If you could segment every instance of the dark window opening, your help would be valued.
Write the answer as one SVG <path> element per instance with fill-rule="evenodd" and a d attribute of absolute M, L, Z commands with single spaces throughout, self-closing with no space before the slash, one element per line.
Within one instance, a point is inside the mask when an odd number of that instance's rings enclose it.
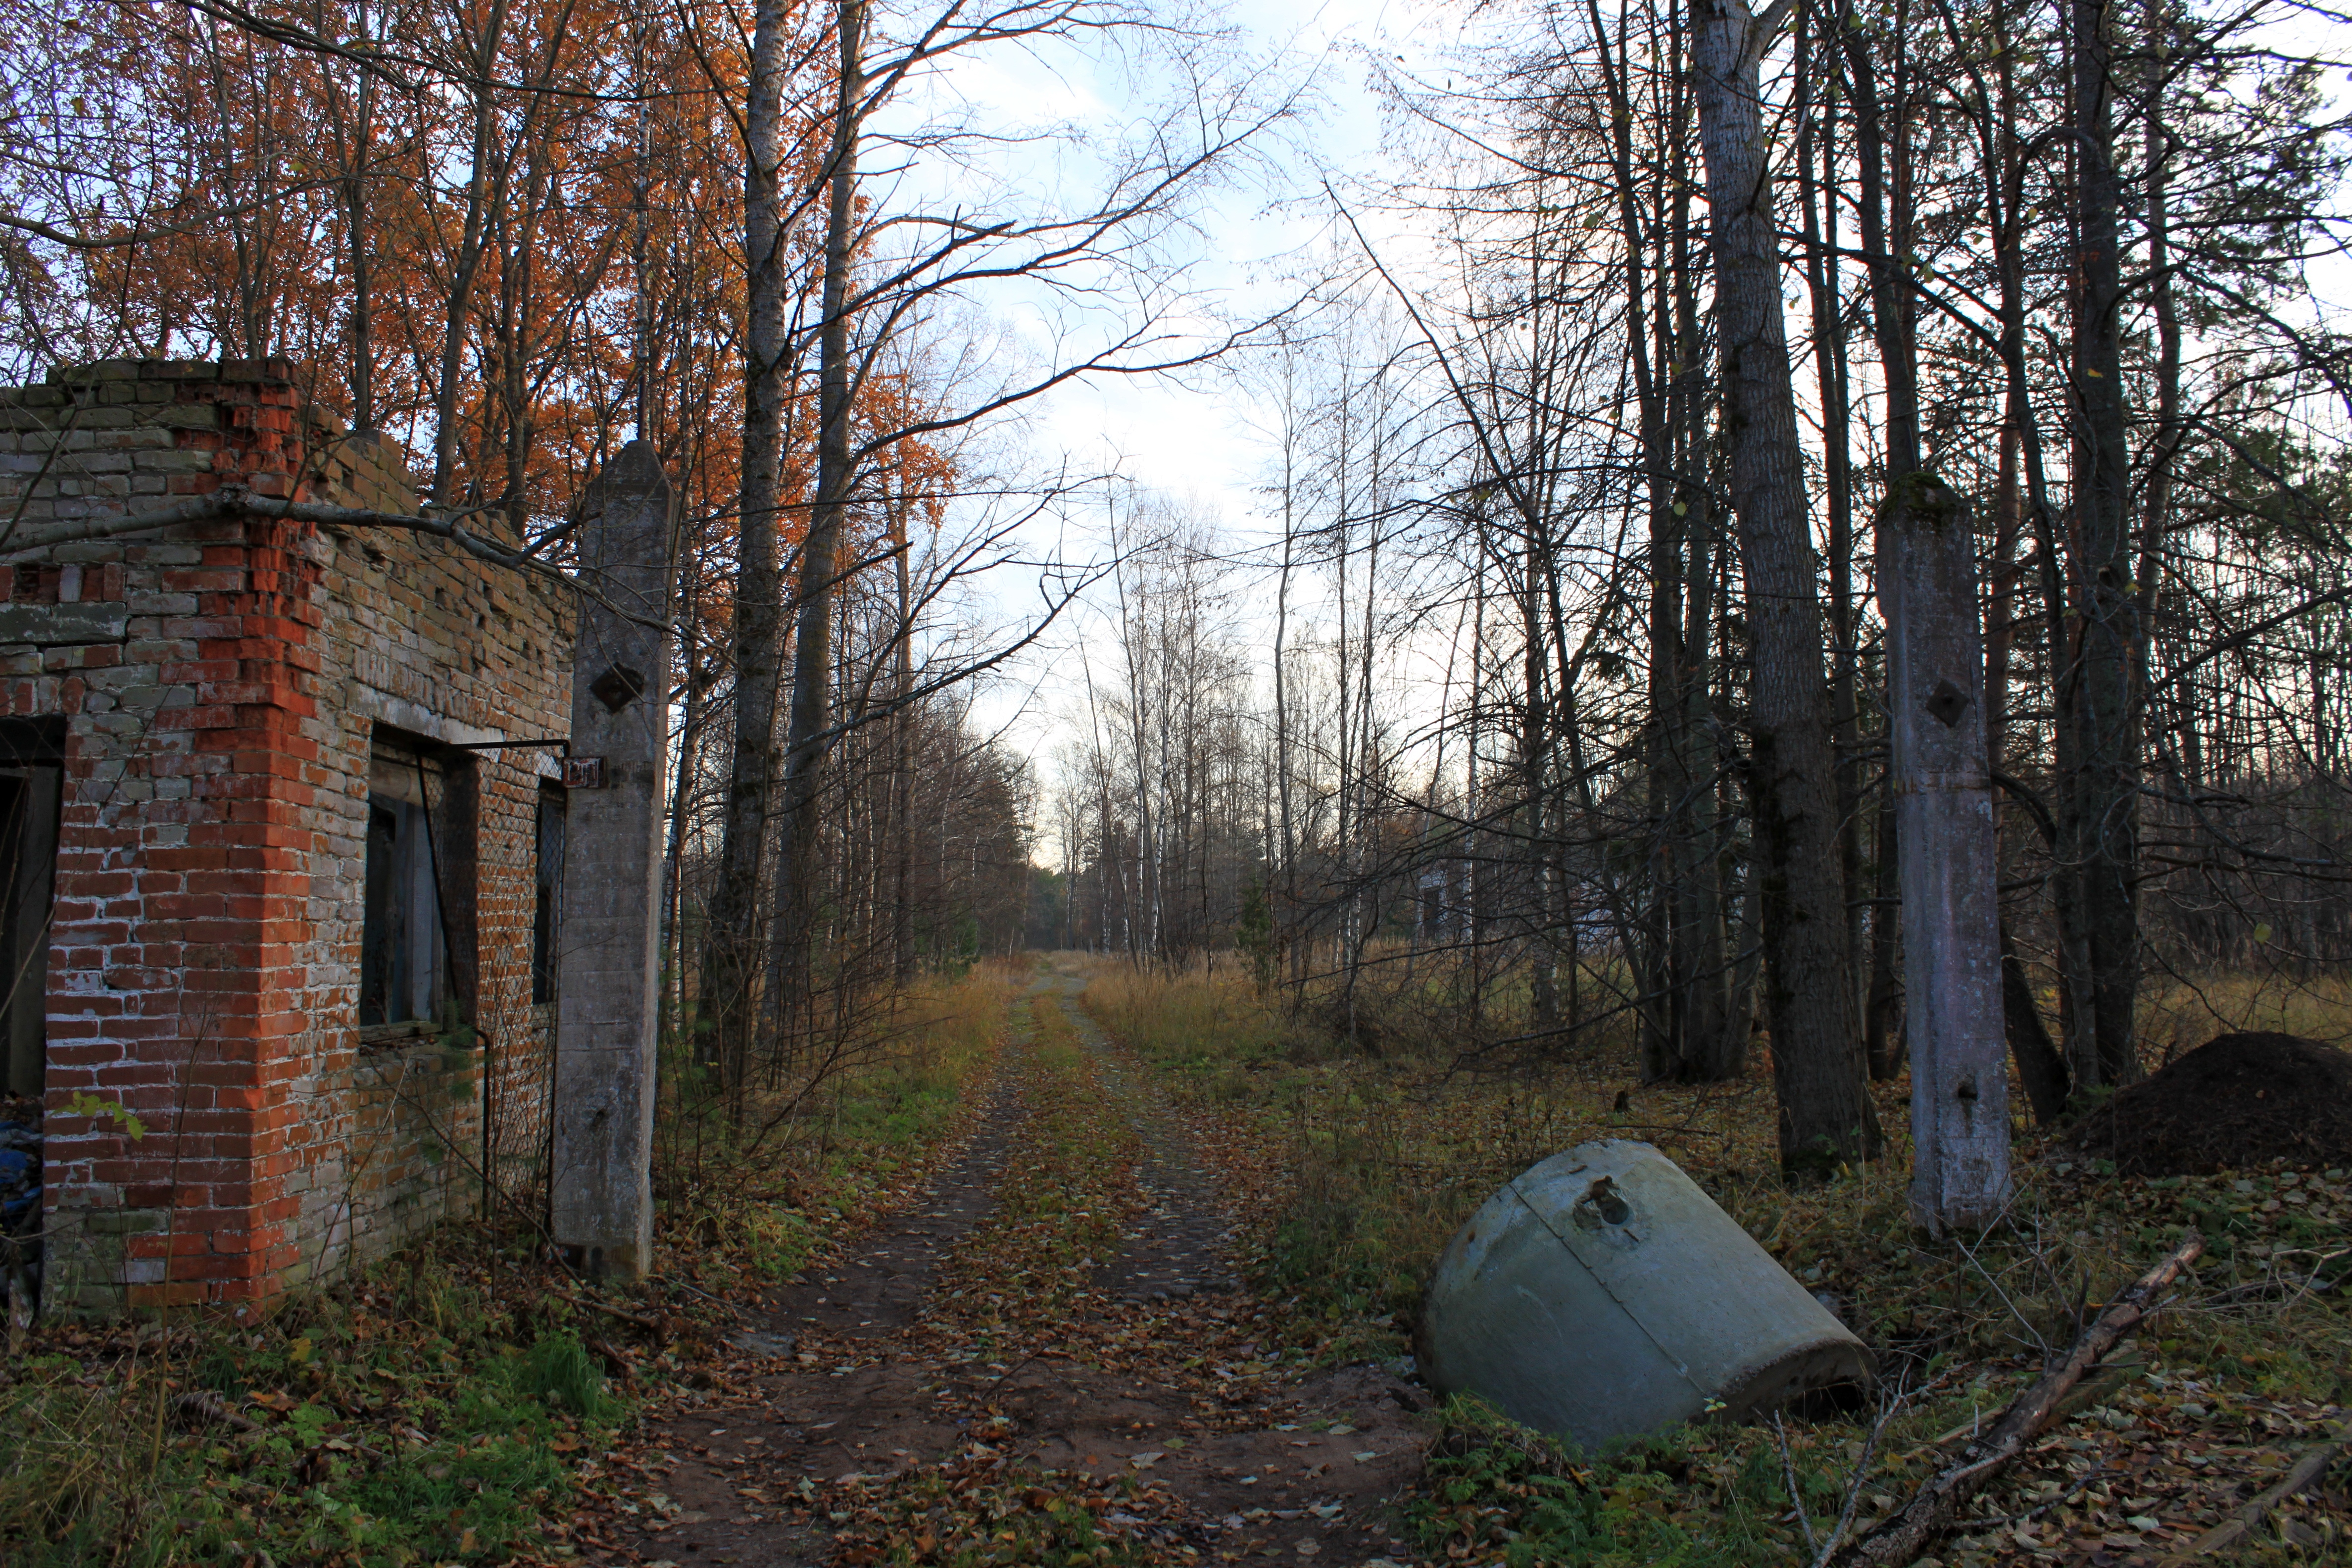
<path fill-rule="evenodd" d="M 378 740 L 372 758 L 363 888 L 364 900 L 359 1021 L 363 1027 L 412 1022 L 438 1023 L 454 999 L 441 891 L 448 849 L 436 841 L 435 810 L 446 801 L 448 782 L 433 758 Z"/>
<path fill-rule="evenodd" d="M 62 781 L 60 721 L 0 721 L 0 1050 L 4 1050 L 6 1094 L 39 1101 L 45 1088 L 47 970 Z"/>
<path fill-rule="evenodd" d="M 531 1000 L 534 1005 L 547 1005 L 555 999 L 558 911 L 565 848 L 567 798 L 560 785 L 541 784 L 537 800 L 535 889 L 531 963 Z"/>

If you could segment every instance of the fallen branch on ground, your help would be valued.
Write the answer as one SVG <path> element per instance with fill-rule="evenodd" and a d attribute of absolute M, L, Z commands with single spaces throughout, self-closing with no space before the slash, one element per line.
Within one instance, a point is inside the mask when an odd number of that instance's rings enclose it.
<path fill-rule="evenodd" d="M 261 1430 L 259 1424 L 227 1407 L 217 1394 L 207 1391 L 191 1391 L 175 1394 L 171 1402 L 172 1411 L 184 1426 L 193 1428 L 219 1425 L 243 1433 Z"/>
<path fill-rule="evenodd" d="M 1862 1535 L 1835 1558 L 1832 1568 L 1900 1568 L 1916 1558 L 1937 1534 L 1950 1527 L 1958 1510 L 2056 1418 L 2062 1400 L 2100 1360 L 2157 1310 L 2157 1299 L 2205 1249 L 2201 1237 L 2192 1230 L 2170 1255 L 2126 1290 L 2080 1335 L 2063 1361 L 2011 1405 L 1990 1432 L 1965 1449 L 1957 1462 L 1925 1481 L 1901 1510 Z"/>
<path fill-rule="evenodd" d="M 633 1363 L 625 1353 L 604 1338 L 594 1337 L 584 1341 L 585 1347 L 604 1359 L 608 1364 L 611 1375 L 625 1389 L 634 1390 L 637 1384 L 636 1373 Z"/>
<path fill-rule="evenodd" d="M 551 1288 L 548 1293 L 574 1305 L 602 1312 L 617 1319 L 659 1333 L 665 1326 L 660 1320 L 637 1313 L 590 1298 L 583 1298 L 558 1289 Z"/>
<path fill-rule="evenodd" d="M 2231 1548 L 2246 1539 L 2272 1509 L 2291 1495 L 2317 1481 L 2352 1437 L 2352 1429 L 2337 1428 L 2332 1437 L 2311 1446 L 2280 1482 L 2255 1497 L 2178 1553 L 2164 1560 L 2167 1568 Z"/>

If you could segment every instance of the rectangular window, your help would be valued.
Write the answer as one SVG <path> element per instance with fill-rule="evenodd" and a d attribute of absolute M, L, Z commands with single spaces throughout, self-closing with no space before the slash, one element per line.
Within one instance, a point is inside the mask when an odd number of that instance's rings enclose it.
<path fill-rule="evenodd" d="M 364 877 L 364 908 L 359 1023 L 364 1027 L 415 1022 L 438 1023 L 452 997 L 439 870 L 446 852 L 436 843 L 433 811 L 446 796 L 447 782 L 440 766 L 428 754 L 378 739 L 372 752 Z"/>
<path fill-rule="evenodd" d="M 61 790 L 62 721 L 0 720 L 0 1042 L 5 1042 L 5 1093 L 38 1101 L 45 1085 L 47 963 Z"/>
<path fill-rule="evenodd" d="M 562 787 L 542 783 L 538 795 L 537 810 L 535 893 L 531 963 L 531 998 L 533 1005 L 545 1005 L 553 1001 L 556 981 L 558 903 L 564 861 L 567 798 Z"/>

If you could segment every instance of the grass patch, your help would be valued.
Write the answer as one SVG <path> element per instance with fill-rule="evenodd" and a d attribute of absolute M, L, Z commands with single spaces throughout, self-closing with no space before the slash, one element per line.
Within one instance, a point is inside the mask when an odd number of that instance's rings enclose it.
<path fill-rule="evenodd" d="M 690 1106 L 666 1098 L 656 1145 L 667 1235 L 676 1266 L 704 1289 L 725 1294 L 746 1270 L 764 1282 L 787 1279 L 807 1266 L 844 1227 L 856 1226 L 950 1129 L 965 1107 L 968 1085 L 995 1058 L 1025 966 L 992 962 L 976 965 L 960 976 L 926 982 L 877 1004 L 868 1036 L 813 1088 L 789 1077 L 777 1090 L 756 1097 L 740 1122 L 714 1103 Z"/>
<path fill-rule="evenodd" d="M 1791 1507 L 1783 1473 L 1769 1451 L 1727 1452 L 1703 1434 L 1679 1431 L 1594 1456 L 1511 1422 L 1474 1399 L 1456 1397 L 1437 1411 L 1424 1479 L 1404 1509 L 1414 1541 L 1433 1558 L 1458 1560 L 1475 1556 L 1521 1568 L 1573 1563 L 1602 1568 L 1738 1568 L 1785 1563 L 1797 1531 L 1773 1522 Z M 1810 1515 L 1835 1514 L 1842 1491 L 1837 1476 L 1811 1462 L 1795 1468 Z"/>
<path fill-rule="evenodd" d="M 477 1256 L 406 1259 L 291 1302 L 256 1332 L 219 1318 L 106 1330 L 51 1325 L 0 1385 L 0 1540 L 12 1564 L 344 1562 L 365 1564 L 500 1559 L 561 1537 L 551 1521 L 577 1489 L 570 1454 L 602 1450 L 625 1411 L 573 1331 L 518 1302 Z"/>
<path fill-rule="evenodd" d="M 544 1265 L 537 1236 L 458 1219 L 356 1275 L 285 1298 L 257 1326 L 202 1310 L 126 1323 L 43 1321 L 0 1372 L 0 1558 L 14 1567 L 323 1564 L 372 1568 L 571 1556 L 576 1511 L 615 1489 L 608 1458 L 642 1405 L 717 1382 L 704 1363 L 741 1319 L 724 1301 L 795 1271 L 863 1219 L 876 1195 L 906 1180 L 954 1123 L 968 1082 L 992 1060 L 1018 973 L 994 965 L 891 999 L 889 1034 L 775 1121 L 758 1172 L 673 1162 L 660 1193 L 656 1277 L 630 1291 L 625 1320 L 583 1305 L 583 1285 Z"/>
<path fill-rule="evenodd" d="M 1378 1049 L 1334 1049 L 1318 1002 L 1294 1019 L 1235 965 L 1176 974 L 1104 965 L 1085 996 L 1094 1015 L 1170 1085 L 1280 1152 L 1282 1173 L 1255 1214 L 1257 1282 L 1286 1303 L 1286 1335 L 1328 1360 L 1402 1352 L 1427 1273 L 1456 1229 L 1502 1183 L 1537 1161 L 1593 1137 L 1640 1138 L 1671 1156 L 1803 1285 L 1828 1294 L 1907 1398 L 1862 1466 L 1870 1416 L 1789 1423 L 1790 1455 L 1813 1526 L 1824 1535 L 1849 1485 L 1861 1490 L 1864 1521 L 1948 1456 L 1929 1440 L 2000 1410 L 2076 1331 L 2077 1315 L 2141 1273 L 2193 1226 L 2209 1237 L 2210 1255 L 2152 1334 L 2127 1351 L 2135 1370 L 2077 1415 L 2070 1437 L 2001 1481 L 1986 1512 L 2036 1510 L 2079 1541 L 2157 1527 L 2173 1550 L 2211 1520 L 2241 1478 L 2274 1466 L 2352 1398 L 2352 1172 L 2269 1167 L 2199 1179 L 2122 1179 L 2021 1125 L 2016 1141 L 2018 1192 L 2011 1224 L 1969 1249 L 1928 1240 L 1908 1219 L 1907 1086 L 1877 1086 L 1890 1157 L 1796 1190 L 1779 1180 L 1769 1069 L 1761 1051 L 1741 1080 L 1713 1086 L 1643 1085 L 1625 1041 L 1542 1058 L 1477 1058 L 1391 1027 Z M 1518 1563 L 1781 1563 L 1802 1548 L 1769 1429 L 1711 1428 L 1680 1434 L 1681 1448 L 1590 1458 L 1459 1404 L 1441 1417 L 1426 1489 L 1411 1506 L 1417 1536 L 1436 1560 Z M 1937 1549 L 1946 1563 L 1990 1562 L 2019 1548 L 2008 1536 L 1963 1537 Z M 1426 974 L 1392 993 L 1419 987 L 1408 1016 L 1443 989 Z M 2306 1033 L 2343 1033 L 2344 1020 L 2296 1014 Z M 2200 1467 L 2166 1469 L 2192 1443 Z"/>

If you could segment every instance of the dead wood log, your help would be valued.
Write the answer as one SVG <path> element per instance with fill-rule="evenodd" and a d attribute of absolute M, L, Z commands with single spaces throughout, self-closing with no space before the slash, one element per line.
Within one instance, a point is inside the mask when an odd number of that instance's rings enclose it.
<path fill-rule="evenodd" d="M 2157 1299 L 2205 1249 L 2201 1237 L 2192 1230 L 2164 1260 L 2116 1297 L 2107 1309 L 2080 1335 L 2064 1359 L 2008 1407 L 1990 1431 L 1963 1450 L 1958 1461 L 1924 1482 L 1901 1510 L 1858 1537 L 1831 1561 L 1831 1568 L 1900 1568 L 1916 1557 L 1935 1536 L 1952 1526 L 1957 1511 L 2056 1418 L 2063 1396 L 2116 1344 L 2157 1310 Z"/>
<path fill-rule="evenodd" d="M 606 1362 L 611 1376 L 625 1389 L 635 1390 L 637 1385 L 636 1373 L 633 1363 L 626 1354 L 603 1337 L 592 1337 L 584 1342 L 586 1348 L 593 1352 Z"/>
<path fill-rule="evenodd" d="M 659 1333 L 666 1331 L 666 1325 L 661 1320 L 634 1312 L 594 1299 L 579 1296 L 550 1287 L 547 1293 L 576 1306 L 603 1312 L 612 1317 Z"/>
<path fill-rule="evenodd" d="M 242 1433 L 260 1430 L 259 1424 L 227 1407 L 218 1394 L 208 1391 L 187 1391 L 173 1395 L 170 1410 L 181 1425 L 190 1429 L 219 1425 Z"/>
<path fill-rule="evenodd" d="M 2258 1495 L 2201 1535 L 2182 1551 L 2163 1560 L 2164 1568 L 2187 1563 L 2239 1544 L 2248 1538 L 2270 1510 L 2291 1495 L 2317 1481 L 2352 1438 L 2352 1430 L 2337 1428 L 2332 1437 L 2309 1447 L 2280 1482 Z"/>

